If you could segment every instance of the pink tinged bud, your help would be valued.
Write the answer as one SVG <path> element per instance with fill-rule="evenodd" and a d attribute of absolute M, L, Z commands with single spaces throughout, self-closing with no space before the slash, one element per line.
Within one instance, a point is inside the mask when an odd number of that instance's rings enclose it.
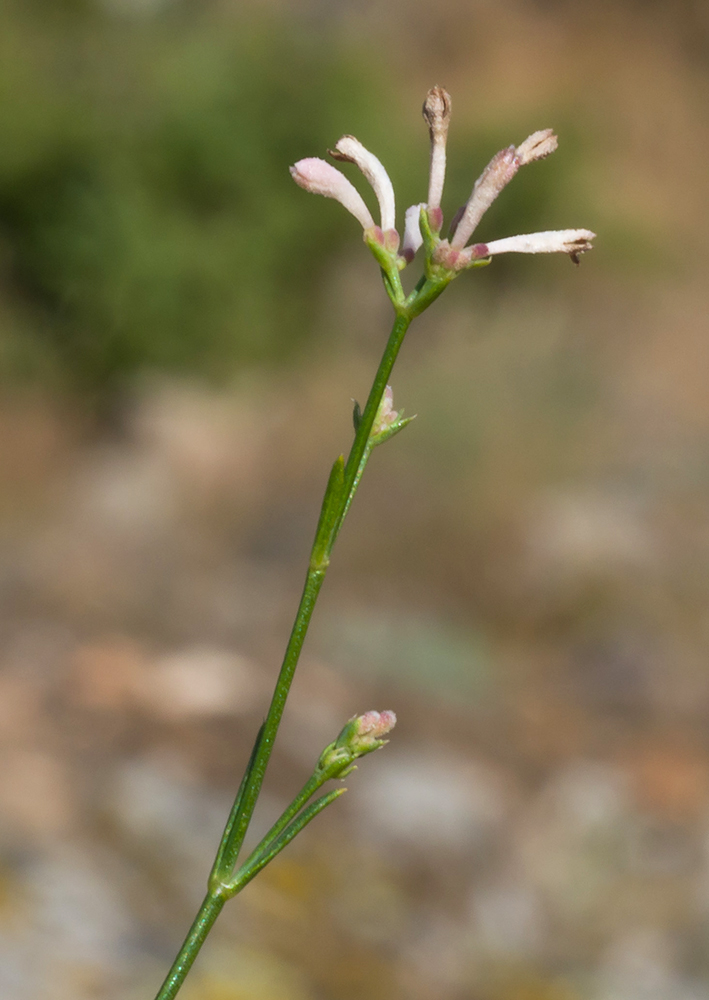
<path fill-rule="evenodd" d="M 388 229 L 383 233 L 384 239 L 384 247 L 392 253 L 396 253 L 399 247 L 400 241 L 399 235 L 396 229 Z"/>
<path fill-rule="evenodd" d="M 337 200 L 359 221 L 365 231 L 376 227 L 373 218 L 361 196 L 348 179 L 337 169 L 322 159 L 312 157 L 301 160 L 289 168 L 291 175 L 297 184 L 305 190 Z"/>
<path fill-rule="evenodd" d="M 596 234 L 588 230 L 580 229 L 576 230 L 549 231 L 511 237 L 472 247 L 473 257 L 491 256 L 497 254 L 511 252 L 532 254 L 562 252 L 573 256 L 590 250 Z"/>
<path fill-rule="evenodd" d="M 450 243 L 446 240 L 441 240 L 437 246 L 433 255 L 433 262 L 450 270 L 460 270 L 467 266 L 470 262 L 469 252 L 468 249 L 464 250 L 453 249 Z"/>
<path fill-rule="evenodd" d="M 396 423 L 399 416 L 398 412 L 393 409 L 393 392 L 391 386 L 387 385 L 374 421 L 371 433 L 372 436 L 376 436 L 382 433 Z"/>
<path fill-rule="evenodd" d="M 384 167 L 377 157 L 366 149 L 355 137 L 346 135 L 339 140 L 334 149 L 329 154 L 339 161 L 351 162 L 357 165 L 371 185 L 379 203 L 381 215 L 381 229 L 386 231 L 395 229 L 395 196 L 391 181 Z"/>
<path fill-rule="evenodd" d="M 408 265 L 414 258 L 416 253 L 423 243 L 423 239 L 420 229 L 420 213 L 422 209 L 427 208 L 425 204 L 411 205 L 406 211 L 405 216 L 405 227 L 401 255 L 405 260 Z"/>
<path fill-rule="evenodd" d="M 336 741 L 325 749 L 319 760 L 319 769 L 329 772 L 331 777 L 344 777 L 351 771 L 356 759 L 382 747 L 386 741 L 382 738 L 392 730 L 396 722 L 396 717 L 393 711 L 371 711 L 360 716 L 350 719 L 340 733 Z"/>
<path fill-rule="evenodd" d="M 451 240 L 451 246 L 455 249 L 461 250 L 477 227 L 483 215 L 516 173 L 520 164 L 513 145 L 495 155 L 476 182 L 472 192 Z"/>
<path fill-rule="evenodd" d="M 385 710 L 381 712 L 370 711 L 355 719 L 355 727 L 354 738 L 359 745 L 368 746 L 380 740 L 393 729 L 397 721 L 395 713 L 389 710 Z"/>
<path fill-rule="evenodd" d="M 552 129 L 546 129 L 537 131 L 528 137 L 521 145 L 516 148 L 517 157 L 521 165 L 525 165 L 548 156 L 558 148 L 558 140 Z"/>
<path fill-rule="evenodd" d="M 429 127 L 431 146 L 431 153 L 428 198 L 428 204 L 429 210 L 439 209 L 441 201 L 445 177 L 446 161 L 446 144 L 452 106 L 451 98 L 444 88 L 434 87 L 429 91 L 423 106 L 423 115 Z"/>
<path fill-rule="evenodd" d="M 443 213 L 441 207 L 435 207 L 427 210 L 429 227 L 432 233 L 439 233 L 443 225 Z"/>

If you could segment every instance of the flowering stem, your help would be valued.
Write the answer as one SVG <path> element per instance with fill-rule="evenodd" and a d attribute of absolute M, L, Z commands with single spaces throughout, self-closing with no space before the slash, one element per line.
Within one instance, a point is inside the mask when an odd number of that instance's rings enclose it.
<path fill-rule="evenodd" d="M 432 146 L 429 204 L 409 207 L 401 255 L 395 224 L 395 200 L 392 185 L 380 161 L 351 136 L 343 136 L 331 153 L 336 158 L 356 163 L 376 192 L 381 212 L 381 226 L 377 226 L 361 196 L 341 172 L 319 158 L 305 158 L 290 167 L 294 179 L 303 189 L 338 201 L 362 224 L 364 240 L 380 266 L 385 289 L 393 305 L 396 317 L 362 415 L 358 410 L 354 440 L 346 463 L 342 455 L 333 464 L 323 500 L 303 591 L 267 716 L 258 734 L 224 831 L 208 882 L 208 894 L 156 1000 L 174 999 L 226 900 L 237 893 L 320 812 L 343 793 L 341 788 L 309 801 L 326 780 L 348 774 L 357 758 L 383 745 L 381 738 L 396 722 L 393 712 L 374 712 L 352 719 L 321 757 L 312 777 L 240 868 L 236 865 L 260 792 L 300 654 L 336 540 L 372 450 L 407 423 L 388 407 L 387 422 L 377 421 L 392 369 L 410 322 L 426 309 L 462 270 L 486 265 L 493 254 L 505 252 L 565 252 L 573 259 L 590 248 L 593 235 L 589 230 L 568 230 L 513 237 L 486 244 L 466 245 L 481 217 L 520 166 L 546 156 L 556 148 L 556 138 L 549 129 L 534 133 L 518 147 L 511 146 L 496 155 L 478 180 L 450 242 L 439 238 L 443 216 L 440 205 L 445 169 L 445 144 L 450 114 L 450 96 L 441 88 L 432 88 L 423 107 L 429 128 Z M 407 297 L 399 273 L 423 244 L 425 252 L 425 274 Z"/>
<path fill-rule="evenodd" d="M 227 824 L 210 877 L 208 893 L 171 969 L 156 996 L 156 1000 L 173 1000 L 182 984 L 226 900 L 240 890 L 273 855 L 267 848 L 271 846 L 281 849 L 312 818 L 339 795 L 339 791 L 320 798 L 295 820 L 291 819 L 322 781 L 309 782 L 282 818 L 234 878 L 234 868 L 258 798 L 295 671 L 317 599 L 328 567 L 332 549 L 358 485 L 371 448 L 370 441 L 373 426 L 395 361 L 407 330 L 416 311 L 400 307 L 379 366 L 346 463 L 341 458 L 336 462 L 327 487 L 301 599 L 266 719 L 260 731 Z"/>

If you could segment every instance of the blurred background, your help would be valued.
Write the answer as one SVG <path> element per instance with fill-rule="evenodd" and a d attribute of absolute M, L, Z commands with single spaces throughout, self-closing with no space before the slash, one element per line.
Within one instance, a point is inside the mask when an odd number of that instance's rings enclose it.
<path fill-rule="evenodd" d="M 0 12 L 0 992 L 4 1000 L 144 1000 L 153 996 L 194 914 L 230 802 L 267 703 L 297 600 L 329 463 L 351 442 L 351 398 L 364 399 L 390 323 L 390 308 L 355 221 L 334 203 L 307 195 L 292 183 L 286 167 L 353 132 L 388 165 L 401 208 L 426 197 L 429 141 L 419 108 L 430 85 L 444 84 L 454 97 L 445 210 L 449 219 L 494 151 L 544 127 L 558 130 L 559 152 L 522 172 L 486 216 L 477 236 L 485 240 L 541 229 L 589 227 L 601 235 L 578 269 L 564 257 L 508 257 L 460 278 L 410 332 L 394 377 L 395 404 L 419 419 L 374 456 L 339 543 L 287 710 L 255 826 L 264 831 L 349 716 L 371 708 L 395 708 L 401 720 L 389 746 L 348 779 L 349 791 L 226 909 L 184 992 L 185 1000 L 692 1000 L 709 997 L 709 374 L 708 304 L 709 8 L 700 0 L 437 0 L 260 0 L 3 0 Z"/>

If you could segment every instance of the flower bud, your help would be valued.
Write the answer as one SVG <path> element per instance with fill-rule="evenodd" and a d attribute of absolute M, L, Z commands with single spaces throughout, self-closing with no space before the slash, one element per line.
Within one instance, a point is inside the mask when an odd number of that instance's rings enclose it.
<path fill-rule="evenodd" d="M 377 749 L 387 742 L 382 738 L 392 730 L 397 722 L 394 711 L 387 710 L 380 712 L 372 710 L 362 715 L 354 718 L 344 727 L 337 740 L 335 745 L 349 750 L 356 758 Z"/>
<path fill-rule="evenodd" d="M 397 411 L 393 409 L 393 392 L 391 386 L 387 385 L 384 393 L 372 427 L 371 436 L 375 437 L 387 430 L 398 420 L 399 415 Z"/>
<path fill-rule="evenodd" d="M 383 746 L 387 741 L 382 738 L 392 730 L 397 722 L 394 711 L 370 711 L 360 716 L 353 717 L 341 731 L 336 741 L 329 745 L 322 753 L 318 765 L 319 772 L 325 772 L 329 778 L 344 777 L 353 770 L 357 759 Z"/>

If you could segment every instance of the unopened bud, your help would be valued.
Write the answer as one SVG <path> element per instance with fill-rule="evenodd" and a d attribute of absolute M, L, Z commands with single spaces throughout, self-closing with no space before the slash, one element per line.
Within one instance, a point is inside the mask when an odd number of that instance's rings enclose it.
<path fill-rule="evenodd" d="M 393 409 L 393 393 L 391 385 L 387 385 L 377 412 L 372 428 L 371 435 L 374 437 L 389 429 L 398 419 L 399 415 L 397 411 Z"/>
<path fill-rule="evenodd" d="M 349 749 L 356 758 L 379 748 L 386 742 L 383 738 L 393 729 L 396 723 L 396 716 L 393 711 L 387 710 L 380 712 L 372 710 L 362 715 L 354 718 L 343 728 L 336 742 L 336 746 Z"/>
<path fill-rule="evenodd" d="M 318 766 L 320 772 L 326 772 L 328 777 L 344 777 L 353 770 L 357 759 L 382 747 L 387 742 L 384 738 L 394 727 L 396 723 L 395 712 L 386 710 L 381 712 L 371 711 L 351 719 L 341 731 L 336 741 L 328 746 L 321 755 Z"/>

